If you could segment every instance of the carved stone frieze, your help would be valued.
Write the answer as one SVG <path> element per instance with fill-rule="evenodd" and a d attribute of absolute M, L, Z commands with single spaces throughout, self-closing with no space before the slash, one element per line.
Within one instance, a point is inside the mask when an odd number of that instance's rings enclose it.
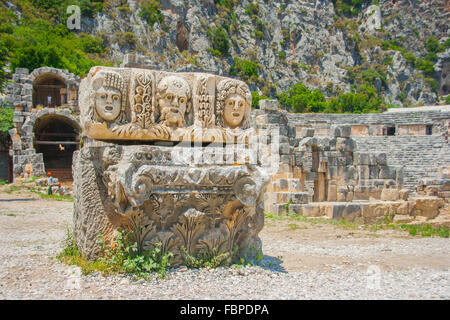
<path fill-rule="evenodd" d="M 93 139 L 114 141 L 129 140 L 158 141 L 194 141 L 209 142 L 244 141 L 250 133 L 245 130 L 249 128 L 251 101 L 250 90 L 244 82 L 234 79 L 201 73 L 173 73 L 149 70 L 126 68 L 94 67 L 80 85 L 80 97 L 81 121 L 84 134 Z"/>

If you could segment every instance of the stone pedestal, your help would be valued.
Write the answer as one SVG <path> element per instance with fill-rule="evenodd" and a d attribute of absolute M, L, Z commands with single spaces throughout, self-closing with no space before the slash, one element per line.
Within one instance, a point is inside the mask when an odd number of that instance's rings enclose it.
<path fill-rule="evenodd" d="M 100 254 L 99 233 L 104 240 L 112 239 L 121 227 L 131 232 L 141 253 L 161 242 L 161 251 L 175 254 L 171 266 L 183 264 L 183 254 L 197 256 L 201 253 L 213 255 L 229 252 L 233 258 L 248 257 L 261 251 L 261 242 L 258 235 L 264 224 L 263 193 L 269 177 L 262 169 L 258 148 L 253 150 L 255 134 L 250 125 L 251 95 L 248 87 L 243 81 L 201 73 L 171 73 L 141 69 L 94 67 L 80 85 L 80 107 L 83 132 L 86 138 L 80 151 L 74 154 L 73 168 L 75 205 L 74 210 L 75 239 L 84 257 L 95 260 Z"/>
<path fill-rule="evenodd" d="M 261 251 L 261 242 L 258 235 L 264 224 L 264 213 L 262 195 L 269 177 L 256 167 L 244 164 L 193 164 L 196 154 L 209 154 L 204 149 L 166 147 L 145 145 L 133 146 L 110 145 L 93 147 L 85 146 L 74 154 L 74 212 L 75 234 L 77 244 L 83 255 L 91 259 L 97 258 L 100 251 L 98 239 L 101 233 L 105 239 L 112 238 L 118 228 L 123 227 L 134 233 L 140 250 L 149 249 L 157 243 L 161 241 L 163 251 L 170 251 L 176 256 L 173 265 L 182 263 L 181 247 L 194 256 L 203 250 L 207 252 L 230 252 L 236 258 Z M 212 153 L 216 155 L 222 153 L 223 148 L 216 148 Z M 224 154 L 223 163 L 227 160 Z"/>

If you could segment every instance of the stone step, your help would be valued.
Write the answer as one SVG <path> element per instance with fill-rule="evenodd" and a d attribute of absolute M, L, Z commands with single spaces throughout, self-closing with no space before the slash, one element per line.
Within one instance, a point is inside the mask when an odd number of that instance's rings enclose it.
<path fill-rule="evenodd" d="M 312 196 L 310 193 L 304 192 L 274 192 L 274 203 L 281 204 L 303 204 L 308 203 L 312 201 Z"/>
<path fill-rule="evenodd" d="M 276 181 L 272 182 L 272 187 L 271 191 L 274 192 L 299 192 L 303 191 L 303 189 L 300 180 L 295 178 L 291 178 L 287 179 L 277 179 Z"/>

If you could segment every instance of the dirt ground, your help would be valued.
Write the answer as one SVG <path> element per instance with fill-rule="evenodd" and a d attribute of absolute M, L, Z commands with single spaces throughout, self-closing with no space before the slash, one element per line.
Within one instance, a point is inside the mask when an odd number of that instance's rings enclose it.
<path fill-rule="evenodd" d="M 450 293 L 450 238 L 411 236 L 406 231 L 394 230 L 379 230 L 375 232 L 361 228 L 347 228 L 327 223 L 314 223 L 289 219 L 280 219 L 266 218 L 264 230 L 260 233 L 263 244 L 264 261 L 273 265 L 273 269 L 287 273 L 299 273 L 308 271 L 332 272 L 336 267 L 363 272 L 370 266 L 375 266 L 384 271 L 398 271 L 422 269 L 439 271 L 443 278 L 445 297 Z M 23 190 L 11 191 L 10 186 L 0 186 L 0 299 L 20 298 L 43 299 L 49 298 L 40 287 L 45 285 L 49 292 L 56 290 L 61 286 L 61 282 L 71 269 L 57 261 L 55 257 L 61 249 L 67 228 L 71 228 L 73 202 L 42 199 L 39 195 Z M 60 282 L 54 282 L 53 278 L 61 277 Z M 89 298 L 97 295 L 94 290 Z M 69 298 L 74 297 L 69 294 L 62 297 Z"/>

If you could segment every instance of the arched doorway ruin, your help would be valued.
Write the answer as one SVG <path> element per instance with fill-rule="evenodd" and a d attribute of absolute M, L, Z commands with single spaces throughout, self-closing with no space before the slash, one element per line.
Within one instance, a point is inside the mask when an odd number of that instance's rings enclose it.
<path fill-rule="evenodd" d="M 66 83 L 63 78 L 54 73 L 48 72 L 39 75 L 33 82 L 33 107 L 38 107 L 38 106 L 55 108 L 54 107 L 62 106 L 67 103 L 67 87 Z"/>
<path fill-rule="evenodd" d="M 51 172 L 53 176 L 63 182 L 72 180 L 72 160 L 73 152 L 78 149 L 80 140 L 79 135 L 81 128 L 77 122 L 67 117 L 56 114 L 48 114 L 36 119 L 33 129 L 34 135 L 33 145 L 37 153 L 42 153 L 46 172 Z"/>

